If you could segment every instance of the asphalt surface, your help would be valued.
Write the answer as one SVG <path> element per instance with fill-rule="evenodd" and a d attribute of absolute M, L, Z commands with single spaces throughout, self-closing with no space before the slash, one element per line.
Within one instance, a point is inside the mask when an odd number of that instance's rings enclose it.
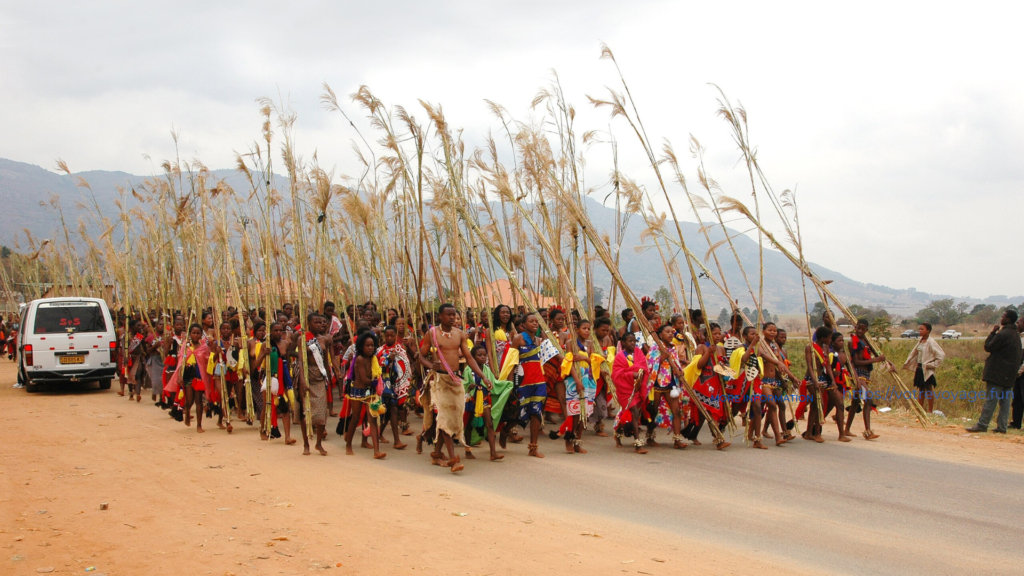
<path fill-rule="evenodd" d="M 662 446 L 645 455 L 633 455 L 631 447 L 615 448 L 612 438 L 585 437 L 586 455 L 566 455 L 562 441 L 541 440 L 544 460 L 527 457 L 525 444 L 509 445 L 504 462 L 489 463 L 485 444 L 475 450 L 479 460 L 466 462 L 466 470 L 456 476 L 429 464 L 426 454 L 417 456 L 411 448 L 399 453 L 386 444 L 387 460 L 372 462 L 374 474 L 400 470 L 456 486 L 482 490 L 572 516 L 577 513 L 641 524 L 694 541 L 712 543 L 774 563 L 816 573 L 879 575 L 928 574 L 1024 574 L 1024 490 L 1024 473 L 949 461 L 911 455 L 886 449 L 886 436 L 872 443 L 859 439 L 845 445 L 834 441 L 835 427 L 828 428 L 824 445 L 798 439 L 783 447 L 763 451 L 747 448 L 738 437 L 726 452 L 715 451 L 705 430 L 703 446 L 677 451 Z M 82 396 L 81 401 L 116 402 L 113 393 L 68 391 L 61 395 Z M 342 439 L 334 434 L 333 418 L 327 448 L 334 454 L 342 454 Z M 163 420 L 167 417 L 144 402 L 145 419 Z M 244 426 L 236 436 L 256 434 Z M 659 436 L 666 444 L 669 438 L 660 430 Z M 331 462 L 347 465 L 343 457 Z"/>
<path fill-rule="evenodd" d="M 631 448 L 615 449 L 612 439 L 586 438 L 587 455 L 567 455 L 561 441 L 542 441 L 543 460 L 525 457 L 526 445 L 509 445 L 506 461 L 495 465 L 486 460 L 486 447 L 477 448 L 478 461 L 468 463 L 466 472 L 450 481 L 542 505 L 645 524 L 689 538 L 712 542 L 768 559 L 830 573 L 875 575 L 922 574 L 1024 574 L 1024 541 L 1020 529 L 1024 516 L 1024 474 L 891 453 L 861 440 L 846 444 L 834 442 L 830 434 L 825 445 L 798 439 L 788 445 L 763 451 L 745 448 L 738 439 L 726 452 L 716 452 L 709 443 L 679 451 L 659 447 L 646 455 L 633 455 Z M 384 465 L 436 477 L 440 471 L 417 458 L 389 455 Z"/>

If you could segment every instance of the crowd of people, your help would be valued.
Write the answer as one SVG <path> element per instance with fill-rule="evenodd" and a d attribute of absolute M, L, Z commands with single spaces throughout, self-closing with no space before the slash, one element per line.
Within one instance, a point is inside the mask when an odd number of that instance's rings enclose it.
<path fill-rule="evenodd" d="M 120 395 L 141 403 L 145 392 L 174 419 L 205 433 L 204 418 L 230 433 L 240 421 L 259 428 L 262 440 L 282 439 L 287 446 L 303 442 L 304 453 L 327 454 L 328 425 L 337 419 L 336 433 L 344 438 L 346 454 L 354 455 L 356 440 L 377 459 L 386 458 L 385 445 L 403 451 L 406 437 L 414 437 L 417 454 L 430 445 L 430 463 L 459 472 L 478 446 L 486 446 L 490 461 L 501 460 L 509 444 L 525 443 L 528 455 L 542 459 L 541 439 L 562 440 L 566 454 L 586 454 L 583 439 L 613 437 L 616 445 L 644 454 L 656 446 L 680 450 L 701 443 L 697 436 L 706 425 L 718 450 L 730 445 L 721 430 L 742 426 L 747 445 L 767 450 L 766 436 L 782 447 L 803 427 L 802 438 L 821 443 L 830 413 L 840 442 L 850 442 L 856 413 L 862 414 L 865 440 L 877 439 L 870 425 L 873 402 L 868 388 L 873 367 L 886 359 L 867 344 L 867 322 L 859 323 L 848 339 L 828 325 L 819 328 L 805 348 L 806 374 L 792 372 L 785 331 L 769 321 L 759 331 L 736 312 L 727 327 L 704 322 L 699 311 L 662 318 L 655 301 L 644 299 L 638 318 L 626 308 L 616 330 L 609 311 L 598 306 L 589 319 L 556 306 L 531 312 L 500 305 L 481 318 L 481 312 L 443 304 L 413 327 L 400 309 L 379 310 L 372 301 L 339 312 L 330 301 L 300 316 L 298 308 L 287 302 L 268 316 L 267 310 L 203 310 L 193 315 L 155 311 L 119 315 L 116 355 Z M 668 437 L 658 442 L 659 429 Z"/>
<path fill-rule="evenodd" d="M 667 448 L 685 449 L 707 424 L 717 449 L 731 445 L 719 430 L 735 428 L 738 415 L 748 446 L 766 450 L 766 435 L 779 447 L 793 440 L 802 420 L 805 439 L 821 443 L 830 413 L 840 442 L 850 442 L 856 414 L 862 414 L 864 439 L 878 439 L 870 424 L 875 402 L 869 385 L 876 364 L 894 367 L 868 343 L 868 321 L 859 321 L 847 339 L 827 315 L 803 350 L 806 369 L 800 376 L 791 370 L 786 331 L 768 321 L 758 330 L 735 312 L 728 327 L 704 322 L 699 310 L 663 318 L 653 300 L 643 299 L 639 319 L 630 308 L 623 310 L 616 330 L 609 310 L 597 306 L 591 320 L 556 306 L 531 312 L 499 304 L 485 316 L 445 303 L 414 327 L 397 308 L 380 312 L 372 301 L 339 312 L 331 301 L 299 318 L 297 307 L 287 302 L 268 319 L 266 310 L 223 310 L 218 323 L 212 308 L 200 311 L 194 324 L 181 312 L 119 313 L 116 355 L 119 395 L 140 403 L 147 388 L 152 401 L 175 419 L 204 433 L 203 420 L 216 417 L 217 427 L 232 433 L 234 420 L 259 427 L 263 441 L 282 437 L 286 445 L 297 444 L 292 424 L 297 424 L 306 455 L 313 449 L 324 455 L 329 419 L 337 418 L 336 434 L 344 436 L 346 454 L 353 455 L 355 438 L 378 459 L 386 457 L 382 444 L 405 450 L 403 437 L 414 436 L 417 454 L 432 444 L 431 463 L 456 471 L 463 470 L 462 456 L 474 460 L 473 448 L 486 442 L 491 461 L 501 460 L 508 443 L 527 443 L 527 454 L 541 459 L 540 438 L 562 439 L 566 453 L 585 454 L 584 437 L 614 437 L 616 447 L 630 445 L 639 455 L 661 445 L 656 439 L 660 428 L 668 434 Z M 969 431 L 985 432 L 998 404 L 997 433 L 1021 426 L 1020 386 L 1024 379 L 1024 321 L 1008 310 L 986 340 L 985 380 L 988 391 L 980 419 Z M 933 412 L 936 370 L 945 356 L 926 322 L 903 367 L 912 372 L 919 399 Z M 0 342 L 9 359 L 15 357 L 18 322 L 13 315 L 0 324 Z M 422 426 L 413 430 L 412 416 L 421 416 Z"/>
<path fill-rule="evenodd" d="M 13 360 L 16 354 L 17 342 L 17 335 L 20 328 L 20 320 L 15 314 L 9 313 L 5 322 L 2 312 L 0 314 L 0 356 L 6 355 L 9 360 Z"/>

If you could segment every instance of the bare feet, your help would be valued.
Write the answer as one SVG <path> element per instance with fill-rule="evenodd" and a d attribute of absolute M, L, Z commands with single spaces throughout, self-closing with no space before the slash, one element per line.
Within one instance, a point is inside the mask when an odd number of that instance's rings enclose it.
<path fill-rule="evenodd" d="M 382 437 L 379 438 L 379 443 L 388 444 L 389 442 L 386 438 Z"/>
<path fill-rule="evenodd" d="M 731 442 L 722 441 L 717 444 L 716 445 L 716 449 L 719 450 L 723 450 L 731 445 Z"/>
<path fill-rule="evenodd" d="M 326 450 L 319 444 L 317 444 L 316 447 L 317 451 L 319 452 L 321 456 L 327 456 L 328 454 Z"/>
<path fill-rule="evenodd" d="M 261 432 L 260 436 L 262 441 L 269 441 L 269 436 L 266 434 L 262 432 Z"/>
<path fill-rule="evenodd" d="M 522 436 L 517 434 L 518 433 L 513 432 L 513 433 L 509 435 L 509 439 L 512 443 L 517 444 L 521 443 L 524 439 Z"/>
<path fill-rule="evenodd" d="M 222 421 L 218 421 L 217 425 L 219 429 L 225 429 L 225 427 Z"/>
<path fill-rule="evenodd" d="M 292 438 L 286 438 L 285 443 L 287 445 L 292 445 L 297 443 L 297 440 L 296 440 Z"/>
<path fill-rule="evenodd" d="M 197 427 L 197 432 L 199 433 L 203 433 L 206 431 L 201 428 L 203 427 Z"/>
<path fill-rule="evenodd" d="M 566 442 L 565 440 L 565 446 L 566 452 L 570 454 L 574 454 L 575 452 L 571 441 L 567 440 Z"/>
<path fill-rule="evenodd" d="M 598 431 L 594 434 L 598 437 L 608 437 L 609 435 L 603 431 Z"/>
<path fill-rule="evenodd" d="M 840 435 L 842 436 L 839 436 L 838 441 L 843 442 L 850 442 L 853 440 L 848 436 L 844 435 Z"/>
<path fill-rule="evenodd" d="M 471 460 L 476 459 L 471 450 L 466 450 L 465 452 L 465 456 L 467 460 Z"/>
<path fill-rule="evenodd" d="M 374 455 L 374 459 L 379 459 L 377 460 L 383 459 L 386 457 L 386 453 L 382 452 L 375 452 Z"/>
<path fill-rule="evenodd" d="M 809 437 L 809 439 L 818 443 L 824 443 L 824 439 L 819 435 L 814 435 Z"/>
<path fill-rule="evenodd" d="M 431 452 L 430 456 L 431 460 L 431 464 L 438 466 L 445 467 L 449 466 L 449 461 L 444 458 L 443 454 Z"/>
<path fill-rule="evenodd" d="M 496 461 L 500 460 L 504 458 L 504 454 L 499 454 L 492 452 L 490 456 L 490 460 L 492 461 Z"/>
<path fill-rule="evenodd" d="M 767 450 L 767 447 L 762 444 L 760 440 L 755 440 L 752 445 L 752 448 L 758 449 Z"/>
<path fill-rule="evenodd" d="M 690 442 L 695 446 L 701 446 L 702 444 L 699 440 L 695 439 L 694 439 Z"/>
<path fill-rule="evenodd" d="M 635 448 L 635 453 L 640 454 L 647 454 L 648 450 L 642 446 L 638 446 L 636 447 Z"/>
<path fill-rule="evenodd" d="M 310 448 L 309 448 L 308 444 L 306 445 L 304 445 L 303 455 L 307 456 L 311 454 Z"/>
<path fill-rule="evenodd" d="M 622 447 L 621 438 L 618 436 L 616 436 L 615 439 L 615 444 L 616 448 L 620 448 Z"/>
<path fill-rule="evenodd" d="M 407 429 L 402 430 L 401 435 L 405 436 L 409 436 L 413 435 L 413 433 L 410 429 L 406 428 Z"/>
<path fill-rule="evenodd" d="M 402 443 L 398 441 L 398 439 L 395 440 L 394 448 L 397 450 L 404 450 L 407 446 L 407 444 Z"/>
<path fill-rule="evenodd" d="M 454 473 L 464 470 L 464 466 L 462 465 L 459 457 L 455 456 L 450 462 L 451 470 Z"/>
<path fill-rule="evenodd" d="M 784 438 L 781 439 L 776 441 L 776 446 L 781 446 L 788 442 L 788 439 Z"/>
<path fill-rule="evenodd" d="M 136 398 L 137 403 L 140 402 L 141 402 L 141 395 L 138 395 Z"/>
<path fill-rule="evenodd" d="M 123 397 L 124 395 L 124 391 L 122 390 L 117 393 L 118 395 Z"/>
<path fill-rule="evenodd" d="M 646 443 L 650 446 L 654 447 L 658 447 L 660 446 L 653 438 L 649 438 Z"/>
<path fill-rule="evenodd" d="M 227 423 L 226 429 L 229 434 L 233 432 L 233 426 L 229 423 L 228 425 Z"/>
<path fill-rule="evenodd" d="M 576 445 L 574 448 L 575 453 L 584 454 L 588 453 L 587 452 L 581 445 Z"/>
<path fill-rule="evenodd" d="M 423 438 L 422 434 L 418 435 L 417 434 L 416 445 L 416 453 L 418 454 L 422 454 Z"/>
<path fill-rule="evenodd" d="M 873 440 L 879 438 L 879 435 L 875 434 L 873 431 L 869 430 L 865 430 L 863 433 L 864 438 L 867 440 Z"/>
<path fill-rule="evenodd" d="M 347 442 L 346 447 L 346 455 L 350 456 L 354 456 L 354 451 L 351 444 Z"/>
<path fill-rule="evenodd" d="M 673 444 L 673 448 L 679 450 L 685 449 L 687 447 L 687 443 L 680 441 L 675 441 Z"/>

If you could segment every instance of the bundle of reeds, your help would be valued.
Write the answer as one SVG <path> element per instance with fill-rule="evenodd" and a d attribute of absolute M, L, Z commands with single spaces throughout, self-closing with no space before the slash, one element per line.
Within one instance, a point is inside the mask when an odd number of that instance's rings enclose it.
<path fill-rule="evenodd" d="M 468 151 L 459 131 L 450 125 L 440 105 L 418 102 L 428 121 L 421 123 L 403 106 L 389 107 L 363 85 L 349 98 L 370 123 L 366 136 L 333 90 L 325 83 L 321 99 L 325 109 L 342 115 L 355 135 L 352 147 L 360 172 L 348 177 L 321 166 L 316 152 L 304 162 L 293 136 L 297 117 L 287 106 L 262 98 L 260 136 L 235 162 L 249 189 L 234 191 L 197 160 L 183 162 L 177 151 L 178 134 L 173 132 L 174 156 L 160 164 L 161 173 L 141 182 L 126 183 L 119 195 L 116 214 L 104 212 L 87 182 L 73 175 L 66 163 L 58 160 L 58 169 L 75 178 L 82 195 L 75 205 L 80 215 L 74 223 L 58 197 L 48 203 L 60 226 L 54 239 L 38 240 L 26 232 L 0 271 L 0 284 L 8 295 L 21 291 L 29 298 L 41 296 L 47 284 L 65 281 L 70 292 L 102 296 L 110 284 L 115 307 L 131 315 L 167 318 L 180 311 L 190 322 L 207 309 L 266 309 L 269 322 L 284 301 L 295 303 L 300 319 L 330 298 L 346 306 L 369 301 L 402 311 L 416 330 L 435 303 L 451 300 L 463 313 L 490 314 L 486 285 L 505 276 L 515 291 L 511 304 L 537 310 L 533 295 L 541 293 L 589 319 L 595 302 L 595 267 L 604 267 L 612 278 L 608 304 L 614 308 L 620 299 L 637 310 L 641 305 L 618 269 L 627 225 L 635 215 L 644 220 L 643 248 L 658 251 L 675 311 L 685 315 L 688 331 L 699 338 L 701 326 L 689 326 L 693 306 L 710 322 L 704 296 L 709 282 L 739 312 L 745 300 L 758 314 L 746 320 L 759 330 L 763 324 L 765 241 L 785 254 L 822 299 L 853 319 L 848 309 L 805 262 L 795 192 L 776 194 L 762 171 L 749 136 L 746 111 L 718 89 L 719 109 L 746 170 L 752 208 L 722 190 L 704 166 L 705 149 L 695 137 L 688 139 L 699 188 L 691 192 L 682 164 L 668 140 L 657 149 L 641 118 L 637 102 L 611 49 L 602 45 L 601 57 L 613 63 L 620 87 L 589 103 L 609 112 L 638 143 L 655 182 L 650 188 L 619 170 L 620 146 L 610 127 L 577 135 L 575 107 L 566 100 L 558 75 L 531 101 L 535 121 L 521 122 L 499 104 L 486 102 L 500 124 L 500 139 L 489 136 L 483 149 Z M 612 230 L 595 230 L 584 201 L 592 191 L 584 182 L 586 151 L 599 144 L 611 145 L 610 191 L 604 201 L 614 201 L 616 220 Z M 757 289 L 739 256 L 723 215 L 739 211 L 758 233 L 759 253 Z M 679 192 L 700 224 L 701 258 L 693 239 L 684 236 L 676 206 Z M 718 250 L 726 245 L 740 268 L 744 295 L 729 284 Z M 763 224 L 761 205 L 767 198 L 796 254 Z M 304 353 L 297 369 L 304 375 L 310 370 Z M 275 176 L 275 162 L 283 162 L 283 182 Z M 645 332 L 655 329 L 640 319 Z"/>

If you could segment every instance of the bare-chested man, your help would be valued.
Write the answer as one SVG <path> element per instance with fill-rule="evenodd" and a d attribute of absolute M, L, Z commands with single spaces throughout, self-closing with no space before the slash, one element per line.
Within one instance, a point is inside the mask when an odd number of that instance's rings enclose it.
<path fill-rule="evenodd" d="M 450 304 L 442 304 L 438 311 L 439 325 L 432 327 L 421 345 L 419 360 L 421 365 L 434 372 L 429 378 L 430 384 L 431 402 L 438 412 L 436 417 L 438 438 L 431 456 L 432 464 L 451 468 L 453 473 L 464 469 L 459 457 L 455 455 L 453 439 L 462 437 L 465 393 L 461 379 L 456 372 L 462 359 L 490 390 L 493 386 L 473 357 L 467 344 L 467 336 L 462 330 L 454 327 L 457 316 L 456 308 Z M 441 439 L 448 453 L 448 461 L 444 460 L 441 451 Z"/>

